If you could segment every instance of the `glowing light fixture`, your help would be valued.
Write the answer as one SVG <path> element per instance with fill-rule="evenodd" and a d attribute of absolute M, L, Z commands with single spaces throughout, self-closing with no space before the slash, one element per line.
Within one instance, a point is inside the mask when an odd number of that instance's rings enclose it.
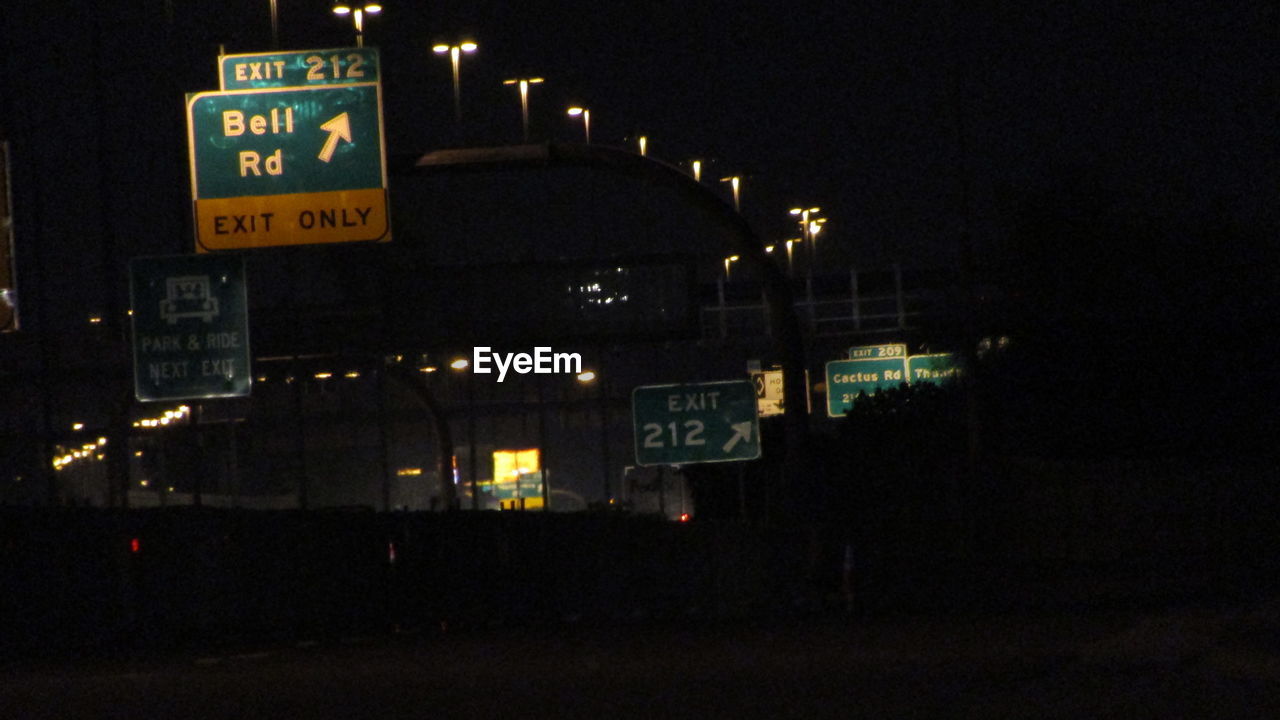
<path fill-rule="evenodd" d="M 535 84 L 540 84 L 544 82 L 544 78 L 540 77 L 533 77 L 529 78 L 516 78 L 508 79 L 503 81 L 503 85 L 513 85 L 518 87 L 520 97 L 522 122 L 523 140 L 527 143 L 529 139 L 528 102 L 528 94 L 529 86 Z"/>
<path fill-rule="evenodd" d="M 358 4 L 345 2 L 339 0 L 332 6 L 332 12 L 339 17 L 352 16 L 354 27 L 356 31 L 356 41 L 357 47 L 363 47 L 363 23 L 365 15 L 376 15 L 382 11 L 381 3 L 367 2 Z"/>
<path fill-rule="evenodd" d="M 578 106 L 572 106 L 567 109 L 567 114 L 572 117 L 580 117 L 583 119 L 585 140 L 586 144 L 590 144 L 590 110 L 586 108 Z"/>
<path fill-rule="evenodd" d="M 440 55 L 449 54 L 452 70 L 455 117 L 455 122 L 461 124 L 460 85 L 460 58 L 463 53 L 471 54 L 478 49 L 478 45 L 472 40 L 465 40 L 456 44 L 438 43 L 431 48 L 434 53 Z"/>

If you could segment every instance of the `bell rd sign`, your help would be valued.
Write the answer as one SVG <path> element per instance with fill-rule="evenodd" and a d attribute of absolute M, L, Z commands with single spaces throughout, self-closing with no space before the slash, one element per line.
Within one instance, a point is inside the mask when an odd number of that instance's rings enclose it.
<path fill-rule="evenodd" d="M 307 87 L 261 88 L 195 93 L 187 98 L 188 137 L 197 247 L 198 252 L 337 242 L 384 241 L 390 238 L 380 84 L 375 82 Z"/>

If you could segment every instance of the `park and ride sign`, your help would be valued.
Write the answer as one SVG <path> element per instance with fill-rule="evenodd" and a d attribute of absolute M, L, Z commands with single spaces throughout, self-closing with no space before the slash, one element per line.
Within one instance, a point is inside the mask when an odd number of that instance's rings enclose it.
<path fill-rule="evenodd" d="M 251 381 L 247 296 L 243 257 L 225 255 L 182 255 L 133 258 L 130 264 L 130 311 L 133 335 L 135 394 L 139 401 L 157 401 L 249 396 Z"/>
<path fill-rule="evenodd" d="M 390 227 L 387 196 L 381 92 L 376 49 L 357 49 L 222 57 L 219 67 L 224 89 L 187 95 L 187 121 L 197 252 L 207 252 L 274 246 L 388 240 Z"/>

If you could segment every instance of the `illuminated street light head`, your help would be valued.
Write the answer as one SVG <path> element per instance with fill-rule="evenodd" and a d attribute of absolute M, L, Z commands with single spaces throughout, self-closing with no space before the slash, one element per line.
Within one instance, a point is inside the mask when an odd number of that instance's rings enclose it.
<path fill-rule="evenodd" d="M 474 52 L 478 49 L 478 45 L 473 41 L 468 40 L 460 42 L 456 45 L 451 45 L 447 43 L 438 43 L 432 46 L 432 51 L 437 54 L 447 54 L 455 50 L 466 53 L 470 53 Z"/>
<path fill-rule="evenodd" d="M 335 15 L 344 16 L 349 15 L 353 10 L 353 4 L 339 0 L 332 6 L 332 11 Z M 366 14 L 373 15 L 381 12 L 382 8 L 381 3 L 365 3 L 354 8 L 361 11 Z"/>
<path fill-rule="evenodd" d="M 590 109 L 579 106 L 572 106 L 567 109 L 567 114 L 572 117 L 581 117 L 583 121 L 585 141 L 590 145 Z"/>
<path fill-rule="evenodd" d="M 469 366 L 469 361 L 465 358 L 457 358 L 450 363 L 450 367 L 456 370 L 466 370 Z"/>

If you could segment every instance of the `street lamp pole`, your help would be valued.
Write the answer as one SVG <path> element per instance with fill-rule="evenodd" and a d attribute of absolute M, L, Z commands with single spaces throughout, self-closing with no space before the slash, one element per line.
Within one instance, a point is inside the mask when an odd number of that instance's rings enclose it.
<path fill-rule="evenodd" d="M 813 240 L 812 227 L 816 222 L 811 223 L 810 217 L 820 212 L 820 208 L 815 206 L 807 208 L 796 207 L 789 209 L 789 214 L 799 218 L 802 234 L 802 239 L 808 247 L 809 260 L 806 270 L 806 297 L 809 308 L 810 327 L 813 328 L 816 322 L 815 301 L 813 290 L 813 272 L 816 255 Z"/>
<path fill-rule="evenodd" d="M 729 182 L 732 189 L 732 194 L 734 205 L 735 212 L 740 212 L 740 194 L 741 176 L 735 175 L 721 178 L 721 182 Z"/>
<path fill-rule="evenodd" d="M 785 241 L 787 260 L 788 278 L 793 276 L 793 244 L 803 241 L 801 239 L 793 238 Z"/>
<path fill-rule="evenodd" d="M 278 14 L 278 0 L 270 0 L 270 14 L 272 38 L 272 49 L 279 49 L 279 37 Z"/>
<path fill-rule="evenodd" d="M 590 110 L 579 106 L 574 106 L 567 109 L 567 114 L 572 117 L 582 116 L 584 126 L 585 142 L 590 145 Z"/>
<path fill-rule="evenodd" d="M 528 98 L 529 86 L 533 84 L 539 84 L 544 82 L 544 78 L 538 77 L 531 78 L 516 78 L 504 80 L 504 85 L 517 85 L 520 95 L 523 138 L 524 142 L 528 144 L 529 138 L 529 127 Z"/>
<path fill-rule="evenodd" d="M 343 0 L 339 0 L 333 5 L 332 12 L 339 16 L 352 15 L 354 27 L 356 31 L 356 41 L 357 47 L 363 47 L 363 19 L 366 14 L 371 15 L 380 13 L 382 9 L 381 4 L 374 2 L 365 2 L 358 7 Z M 275 5 L 273 1 L 273 35 L 275 32 Z"/>
<path fill-rule="evenodd" d="M 460 88 L 460 58 L 463 53 L 471 54 L 479 48 L 475 42 L 468 40 L 454 45 L 443 43 L 434 45 L 432 49 L 434 53 L 441 55 L 448 54 L 451 59 L 455 117 L 455 122 L 460 125 L 461 121 Z"/>
<path fill-rule="evenodd" d="M 477 479 L 476 420 L 476 411 L 474 381 L 474 372 L 466 358 L 459 358 L 450 363 L 450 367 L 458 372 L 467 371 L 467 376 L 465 380 L 468 406 L 468 443 L 469 481 L 472 497 L 471 510 L 479 510 Z"/>

